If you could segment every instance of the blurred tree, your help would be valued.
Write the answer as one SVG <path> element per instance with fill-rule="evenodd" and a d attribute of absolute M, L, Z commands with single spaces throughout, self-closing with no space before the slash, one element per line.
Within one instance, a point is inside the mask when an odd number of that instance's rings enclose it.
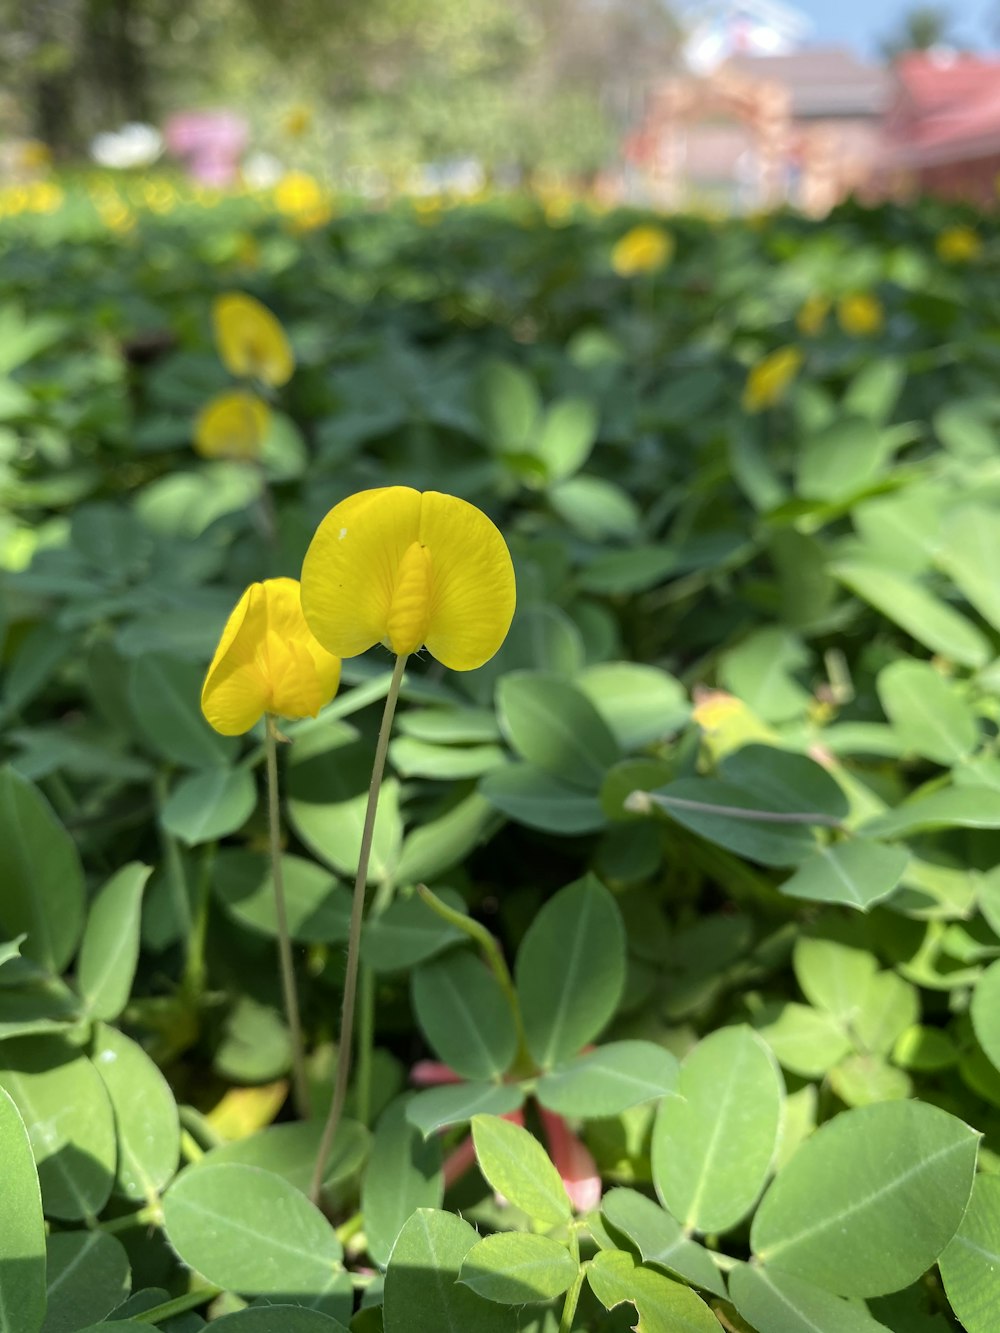
<path fill-rule="evenodd" d="M 880 46 L 883 56 L 890 61 L 909 51 L 925 51 L 937 46 L 948 44 L 953 18 L 947 9 L 931 5 L 917 5 L 903 15 L 895 31 L 881 41 Z"/>

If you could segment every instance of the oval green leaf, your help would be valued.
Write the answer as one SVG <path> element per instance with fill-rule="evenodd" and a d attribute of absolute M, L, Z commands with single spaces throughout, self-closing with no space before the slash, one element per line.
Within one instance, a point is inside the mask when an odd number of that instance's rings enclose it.
<path fill-rule="evenodd" d="M 153 868 L 137 863 L 131 863 L 120 870 L 101 888 L 91 904 L 81 945 L 77 969 L 77 983 L 87 1014 L 94 1018 L 108 1020 L 118 1017 L 129 999 L 139 954 L 142 895 Z"/>
<path fill-rule="evenodd" d="M 492 1188 L 535 1221 L 553 1226 L 568 1222 L 572 1213 L 570 1201 L 558 1172 L 539 1141 L 522 1127 L 492 1115 L 476 1115 L 472 1121 L 472 1131 L 477 1160 L 482 1174 Z"/>
<path fill-rule="evenodd" d="M 115 1028 L 101 1024 L 96 1031 L 92 1060 L 112 1103 L 118 1146 L 115 1191 L 128 1199 L 154 1201 L 176 1172 L 180 1150 L 180 1131 L 177 1107 L 169 1085 L 156 1065 L 139 1045 Z"/>
<path fill-rule="evenodd" d="M 0 1214 L 0 1269 L 3 1273 L 0 1295 L 0 1333 L 38 1333 L 46 1308 L 46 1238 L 38 1176 L 27 1130 L 15 1103 L 4 1089 L 0 1086 L 0 1159 L 3 1163 L 3 1208 Z"/>
<path fill-rule="evenodd" d="M 513 1061 L 518 1045 L 517 1029 L 510 1002 L 493 974 L 476 954 L 466 948 L 449 953 L 415 970 L 411 977 L 412 995 L 416 1019 L 428 1041 L 441 1060 L 464 1079 L 487 1080 L 503 1074 Z"/>

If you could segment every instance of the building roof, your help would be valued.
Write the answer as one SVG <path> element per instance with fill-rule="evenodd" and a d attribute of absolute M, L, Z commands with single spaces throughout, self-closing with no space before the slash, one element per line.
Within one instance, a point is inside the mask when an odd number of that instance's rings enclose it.
<path fill-rule="evenodd" d="M 819 119 L 845 117 L 879 118 L 889 102 L 891 85 L 886 72 L 882 68 L 864 63 L 850 51 L 836 47 L 815 47 L 782 55 L 766 56 L 735 55 L 726 64 L 726 68 L 752 79 L 777 83 L 788 89 L 791 96 L 791 112 L 794 119 Z"/>
<path fill-rule="evenodd" d="M 1000 58 L 933 52 L 903 57 L 893 69 L 897 90 L 886 125 L 888 154 L 893 163 L 906 166 L 934 165 L 984 156 L 1000 151 Z"/>

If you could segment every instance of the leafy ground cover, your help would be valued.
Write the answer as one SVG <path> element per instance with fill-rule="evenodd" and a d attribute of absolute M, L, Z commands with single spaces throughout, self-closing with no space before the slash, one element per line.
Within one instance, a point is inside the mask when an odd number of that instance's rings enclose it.
<path fill-rule="evenodd" d="M 828 220 L 670 218 L 668 242 L 626 236 L 636 219 L 522 199 L 453 210 L 433 201 L 335 218 L 249 199 L 169 199 L 142 186 L 6 201 L 0 279 L 0 514 L 3 748 L 0 802 L 0 1331 L 68 1333 L 99 1327 L 275 1333 L 569 1330 L 993 1333 L 1000 1303 L 1000 770 L 997 748 L 1000 618 L 1000 243 L 993 228 L 935 207 L 843 209 Z M 293 1107 L 267 837 L 263 728 L 242 739 L 215 734 L 199 712 L 200 685 L 227 616 L 252 580 L 297 575 L 316 524 L 345 495 L 396 483 L 460 494 L 494 518 L 515 557 L 518 609 L 503 648 L 479 671 L 452 673 L 420 655 L 407 666 L 375 832 L 364 933 L 355 1078 L 314 1207 L 308 1189 L 332 1083 L 350 901 L 372 755 L 392 659 L 380 648 L 344 662 L 340 691 L 319 716 L 283 727 L 283 865 L 306 1043 L 309 1116 Z M 195 422 L 212 396 L 235 387 L 212 342 L 212 299 L 231 290 L 258 296 L 288 330 L 297 363 L 288 383 L 269 391 L 261 464 L 194 453 Z"/>

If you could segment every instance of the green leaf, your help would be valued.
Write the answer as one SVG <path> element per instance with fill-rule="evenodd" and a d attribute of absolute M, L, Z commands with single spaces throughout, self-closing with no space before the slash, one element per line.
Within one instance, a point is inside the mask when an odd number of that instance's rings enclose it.
<path fill-rule="evenodd" d="M 718 1333 L 718 1322 L 709 1307 L 691 1290 L 654 1271 L 638 1266 L 631 1255 L 619 1250 L 603 1250 L 587 1263 L 587 1280 L 597 1300 L 609 1311 L 625 1303 L 635 1305 L 639 1318 L 634 1327 L 638 1333 Z"/>
<path fill-rule="evenodd" d="M 411 976 L 412 998 L 416 1019 L 426 1038 L 440 1059 L 462 1077 L 474 1080 L 488 1080 L 502 1075 L 511 1064 L 517 1051 L 518 1034 L 510 1002 L 493 974 L 476 954 L 466 948 L 449 953 L 416 969 Z"/>
<path fill-rule="evenodd" d="M 840 785 L 823 766 L 807 756 L 762 744 L 747 744 L 726 754 L 719 764 L 721 775 L 728 781 L 759 794 L 783 811 L 816 813 L 835 820 L 846 817 L 849 811 L 849 800 Z"/>
<path fill-rule="evenodd" d="M 129 704 L 142 734 L 155 753 L 183 767 L 201 769 L 223 765 L 233 758 L 240 745 L 238 738 L 222 737 L 211 728 L 200 712 L 200 696 L 204 674 L 202 666 L 162 654 L 145 653 L 131 663 L 128 687 Z"/>
<path fill-rule="evenodd" d="M 877 962 L 871 953 L 835 938 L 804 935 L 796 941 L 793 953 L 793 965 L 797 981 L 803 992 L 813 1005 L 830 1013 L 844 1026 L 852 1022 L 860 1009 L 862 995 L 877 972 Z"/>
<path fill-rule="evenodd" d="M 353 877 L 357 868 L 371 772 L 371 750 L 346 723 L 337 723 L 304 733 L 295 741 L 286 775 L 289 822 L 308 848 L 342 875 Z M 369 882 L 382 882 L 393 875 L 399 859 L 403 829 L 399 803 L 399 785 L 395 779 L 386 779 L 381 788 L 369 869 Z"/>
<path fill-rule="evenodd" d="M 885 1326 L 872 1318 L 863 1305 L 853 1304 L 814 1285 L 789 1275 L 745 1264 L 737 1264 L 729 1275 L 729 1297 L 740 1314 L 756 1328 L 765 1329 L 770 1333 L 885 1333 Z"/>
<path fill-rule="evenodd" d="M 631 1189 L 616 1188 L 606 1193 L 601 1202 L 601 1211 L 607 1222 L 637 1247 L 644 1263 L 662 1266 L 686 1281 L 722 1297 L 726 1295 L 725 1284 L 718 1268 L 706 1250 L 687 1235 L 676 1219 L 649 1198 Z"/>
<path fill-rule="evenodd" d="M 543 1107 L 563 1115 L 590 1118 L 614 1116 L 629 1108 L 661 1097 L 675 1090 L 679 1072 L 676 1058 L 668 1051 L 652 1042 L 635 1040 L 607 1044 L 543 1075 L 537 1085 L 536 1094 Z"/>
<path fill-rule="evenodd" d="M 253 1307 L 227 1315 L 212 1321 L 212 1333 L 349 1333 L 347 1325 L 326 1314 L 292 1305 L 269 1302 L 266 1306 Z M 165 1327 L 169 1331 L 171 1326 L 169 1322 Z"/>
<path fill-rule="evenodd" d="M 487 443 L 495 449 L 505 452 L 522 451 L 527 447 L 541 412 L 541 399 L 533 379 L 524 371 L 512 363 L 497 358 L 487 362 L 480 371 L 476 388 L 477 405 Z"/>
<path fill-rule="evenodd" d="M 1000 533 L 998 529 L 996 510 L 982 505 L 972 504 L 962 506 L 950 514 L 945 522 L 941 540 L 935 551 L 935 561 L 951 579 L 975 610 L 996 630 L 1000 630 L 1000 592 L 993 572 L 1000 567 Z"/>
<path fill-rule="evenodd" d="M 829 1083 L 835 1094 L 848 1106 L 866 1106 L 875 1103 L 901 1099 L 911 1096 L 913 1089 L 909 1076 L 902 1071 L 887 1064 L 877 1056 L 865 1053 L 856 1053 L 849 1056 L 829 1071 Z"/>
<path fill-rule="evenodd" d="M 92 1059 L 111 1101 L 118 1144 L 115 1191 L 128 1199 L 154 1201 L 176 1172 L 180 1151 L 180 1131 L 177 1107 L 169 1085 L 156 1065 L 140 1046 L 115 1028 L 101 1024 L 97 1028 Z"/>
<path fill-rule="evenodd" d="M 578 677 L 576 683 L 581 691 L 586 694 L 610 727 L 621 751 L 631 751 L 663 739 L 680 729 L 688 720 L 691 710 L 685 689 L 677 679 L 656 667 L 630 662 L 606 662 L 586 668 Z"/>
<path fill-rule="evenodd" d="M 979 1136 L 974 1130 L 935 1106 L 911 1101 L 894 1101 L 848 1110 L 820 1127 L 799 1149 L 772 1184 L 758 1208 L 751 1230 L 752 1251 L 768 1266 L 843 1296 L 877 1296 L 910 1285 L 936 1261 L 957 1231 L 967 1206 L 974 1176 Z"/>
<path fill-rule="evenodd" d="M 988 641 L 976 625 L 917 583 L 887 568 L 858 561 L 841 560 L 830 567 L 832 573 L 858 596 L 924 646 L 963 665 L 977 667 L 985 665 L 992 655 Z"/>
<path fill-rule="evenodd" d="M 515 976 L 529 1051 L 542 1069 L 549 1069 L 574 1057 L 581 1048 L 596 1038 L 614 1014 L 623 992 L 625 981 L 625 934 L 620 912 L 610 893 L 591 875 L 563 888 L 541 908 L 525 934 L 516 957 Z"/>
<path fill-rule="evenodd" d="M 802 716 L 812 697 L 794 675 L 809 665 L 810 655 L 800 637 L 781 627 L 765 627 L 750 634 L 743 642 L 723 653 L 720 658 L 720 679 L 723 686 L 746 703 L 755 714 L 766 721 L 779 722 Z"/>
<path fill-rule="evenodd" d="M 480 782 L 479 792 L 490 804 L 516 822 L 547 832 L 569 835 L 593 832 L 603 827 L 607 821 L 600 802 L 597 797 L 530 764 L 513 763 L 487 774 Z"/>
<path fill-rule="evenodd" d="M 820 1078 L 851 1051 L 852 1044 L 839 1021 L 830 1014 L 793 1002 L 781 1004 L 775 1016 L 770 1009 L 755 1018 L 757 1029 L 783 1068 L 804 1078 Z"/>
<path fill-rule="evenodd" d="M 950 766 L 968 756 L 978 745 L 979 729 L 975 716 L 960 691 L 929 663 L 903 659 L 890 664 L 878 674 L 877 687 L 882 706 L 907 750 L 940 764 Z"/>
<path fill-rule="evenodd" d="M 385 1333 L 514 1333 L 520 1323 L 514 1311 L 484 1300 L 457 1281 L 464 1259 L 480 1239 L 473 1227 L 455 1214 L 422 1208 L 413 1213 L 402 1228 L 390 1256 L 386 1274 L 383 1313 Z"/>
<path fill-rule="evenodd" d="M 572 1211 L 570 1201 L 558 1172 L 540 1143 L 525 1129 L 508 1121 L 489 1115 L 477 1115 L 472 1120 L 472 1135 L 480 1170 L 490 1186 L 534 1221 L 553 1227 L 569 1221 Z"/>
<path fill-rule="evenodd" d="M 762 1038 L 745 1026 L 719 1029 L 699 1043 L 682 1062 L 677 1095 L 662 1102 L 654 1125 L 651 1154 L 654 1185 L 664 1206 L 688 1228 L 704 1232 L 728 1231 L 748 1213 L 761 1191 L 774 1158 L 780 1130 L 784 1089 L 774 1058 Z"/>
<path fill-rule="evenodd" d="M 635 501 L 627 491 L 611 482 L 591 475 L 583 475 L 570 478 L 551 487 L 547 493 L 550 506 L 574 531 L 586 540 L 598 542 L 610 539 L 630 539 L 637 535 L 641 527 L 641 514 Z"/>
<path fill-rule="evenodd" d="M 547 479 L 551 481 L 562 481 L 576 473 L 587 460 L 594 446 L 599 426 L 597 411 L 590 401 L 579 398 L 565 398 L 554 403 L 545 414 L 540 431 L 534 443 L 534 453 L 544 465 Z"/>
<path fill-rule="evenodd" d="M 789 897 L 843 905 L 865 912 L 895 890 L 909 862 L 909 852 L 905 847 L 891 846 L 860 837 L 820 847 L 810 859 L 802 863 L 790 878 L 780 885 L 780 892 Z"/>
<path fill-rule="evenodd" d="M 116 1237 L 97 1231 L 76 1231 L 50 1235 L 47 1244 L 47 1310 L 41 1333 L 74 1333 L 84 1324 L 102 1319 L 125 1300 L 130 1292 L 131 1280 L 128 1256 Z"/>
<path fill-rule="evenodd" d="M 651 800 L 668 817 L 707 840 L 763 865 L 790 866 L 807 859 L 816 850 L 817 842 L 809 824 L 753 818 L 753 814 L 811 813 L 801 801 L 795 811 L 788 811 L 786 803 L 759 791 L 716 779 L 682 778 L 649 792 Z M 738 811 L 750 811 L 750 816 L 740 815 Z"/>
<path fill-rule="evenodd" d="M 905 838 L 915 834 L 950 828 L 1000 828 L 1000 791 L 987 786 L 964 785 L 939 789 L 923 796 L 918 796 L 889 811 L 866 822 L 860 830 L 862 834 L 883 838 Z"/>
<path fill-rule="evenodd" d="M 644 544 L 622 550 L 612 549 L 598 554 L 580 571 L 578 581 L 580 588 L 588 592 L 606 595 L 625 595 L 645 591 L 663 584 L 676 569 L 678 562 L 677 552 L 670 546 L 652 544 Z"/>
<path fill-rule="evenodd" d="M 524 1102 L 524 1091 L 516 1084 L 476 1083 L 462 1083 L 428 1089 L 417 1093 L 408 1101 L 406 1114 L 408 1121 L 418 1129 L 426 1139 L 439 1129 L 455 1124 L 468 1122 L 477 1114 L 502 1116 L 519 1108 Z"/>
<path fill-rule="evenodd" d="M 0 1159 L 3 1163 L 3 1209 L 0 1213 L 0 1268 L 4 1276 L 0 1288 L 0 1333 L 38 1333 L 45 1312 L 46 1238 L 38 1176 L 27 1130 L 16 1105 L 6 1091 L 0 1086 Z"/>
<path fill-rule="evenodd" d="M 917 989 L 893 971 L 883 971 L 871 976 L 859 992 L 857 1009 L 851 1021 L 851 1027 L 861 1050 L 887 1056 L 900 1034 L 920 1017 L 920 1003 Z"/>
<path fill-rule="evenodd" d="M 365 924 L 362 940 L 362 956 L 367 964 L 378 972 L 407 971 L 466 938 L 458 928 L 443 920 L 415 893 L 407 897 L 397 897 L 383 914 L 369 918 Z M 434 891 L 451 909 L 465 913 L 466 905 L 460 894 L 449 888 L 439 888 Z"/>
<path fill-rule="evenodd" d="M 607 769 L 621 757 L 614 736 L 601 716 L 583 692 L 560 678 L 539 673 L 515 672 L 502 678 L 497 687 L 497 709 L 502 731 L 510 744 L 520 757 L 572 786 L 595 792 L 599 789 Z"/>
<path fill-rule="evenodd" d="M 163 1197 L 164 1227 L 169 1242 L 184 1264 L 203 1276 L 209 1283 L 245 1295 L 288 1296 L 310 1308 L 322 1308 L 341 1272 L 342 1248 L 330 1223 L 296 1188 L 274 1173 L 237 1163 L 198 1164 L 182 1171 Z"/>
<path fill-rule="evenodd" d="M 214 1055 L 214 1068 L 222 1077 L 239 1084 L 265 1082 L 279 1077 L 287 1071 L 291 1063 L 291 1037 L 283 1015 L 273 1006 L 260 1003 L 248 995 L 240 995 L 226 1016 L 220 1040 L 216 1044 Z"/>
<path fill-rule="evenodd" d="M 252 773 L 244 768 L 216 767 L 210 770 L 185 776 L 174 787 L 161 812 L 161 821 L 165 829 L 190 847 L 222 838 L 240 829 L 254 811 L 257 803 L 257 793 Z"/>
<path fill-rule="evenodd" d="M 404 840 L 396 873 L 397 880 L 403 884 L 431 881 L 460 864 L 499 827 L 501 820 L 489 802 L 476 791 L 446 808 L 438 817 L 424 819 L 408 831 Z"/>
<path fill-rule="evenodd" d="M 0 770 L 0 883 L 4 884 L 0 904 L 0 927 L 8 936 L 26 934 L 21 953 L 56 975 L 64 970 L 76 950 L 84 920 L 84 892 L 82 867 L 74 843 L 38 790 L 9 768 Z"/>
<path fill-rule="evenodd" d="M 292 939 L 308 943 L 338 943 L 348 939 L 351 902 L 349 890 L 326 869 L 302 857 L 284 853 L 281 862 L 288 929 Z M 277 913 L 270 856 L 241 850 L 224 850 L 216 858 L 213 870 L 213 890 L 228 914 L 255 932 L 274 938 L 278 935 Z"/>
<path fill-rule="evenodd" d="M 906 380 L 906 367 L 901 359 L 886 356 L 870 361 L 852 378 L 845 391 L 842 402 L 843 410 L 850 415 L 859 416 L 879 424 L 885 424 L 891 415 Z"/>
<path fill-rule="evenodd" d="M 810 500 L 833 501 L 850 496 L 863 488 L 879 474 L 885 461 L 887 452 L 882 434 L 872 420 L 861 417 L 844 416 L 834 421 L 826 428 L 806 439 L 796 452 L 796 490 L 799 495 Z"/>
<path fill-rule="evenodd" d="M 134 861 L 120 870 L 102 887 L 91 904 L 81 945 L 77 967 L 77 983 L 87 1014 L 94 1018 L 108 1020 L 118 1017 L 129 1000 L 139 955 L 142 894 L 153 868 Z"/>
<path fill-rule="evenodd" d="M 478 777 L 505 763 L 505 751 L 497 744 L 473 745 L 443 745 L 425 742 L 412 737 L 400 736 L 390 743 L 389 758 L 392 766 L 402 777 L 419 777 L 448 781 Z"/>
<path fill-rule="evenodd" d="M 486 1299 L 502 1304 L 517 1305 L 551 1300 L 565 1292 L 576 1278 L 579 1266 L 562 1243 L 545 1236 L 514 1232 L 492 1234 L 479 1241 L 467 1252 L 460 1269 L 459 1282 Z"/>
<path fill-rule="evenodd" d="M 1000 1070 L 1000 961 L 996 961 L 984 972 L 976 984 L 972 999 L 971 1016 L 974 1030 L 979 1043 L 994 1066 Z"/>
<path fill-rule="evenodd" d="M 253 1134 L 213 1148 L 202 1159 L 204 1164 L 233 1163 L 260 1168 L 280 1176 L 304 1194 L 308 1193 L 322 1137 L 322 1124 L 316 1121 L 272 1124 Z M 357 1121 L 341 1118 L 326 1163 L 323 1178 L 324 1187 L 328 1188 L 354 1175 L 361 1167 L 370 1152 L 371 1136 L 368 1130 Z"/>
<path fill-rule="evenodd" d="M 36 1161 L 46 1215 L 68 1220 L 93 1220 L 110 1195 L 116 1167 L 116 1143 L 112 1107 L 103 1083 L 91 1062 L 75 1048 L 53 1036 L 22 1037 L 0 1043 L 0 1083 L 17 1105 L 26 1126 Z"/>
<path fill-rule="evenodd" d="M 437 1139 L 426 1141 L 407 1119 L 407 1098 L 401 1096 L 389 1104 L 377 1123 L 370 1158 L 362 1181 L 361 1204 L 369 1252 L 376 1263 L 385 1266 L 403 1225 L 417 1209 L 438 1207 L 443 1200 L 444 1186 L 441 1171 L 441 1146 Z"/>
<path fill-rule="evenodd" d="M 980 1173 L 975 1180 L 968 1208 L 956 1234 L 939 1259 L 941 1277 L 952 1309 L 968 1333 L 994 1333 L 996 1322 L 998 1275 L 1000 1271 L 1000 1177 Z"/>

